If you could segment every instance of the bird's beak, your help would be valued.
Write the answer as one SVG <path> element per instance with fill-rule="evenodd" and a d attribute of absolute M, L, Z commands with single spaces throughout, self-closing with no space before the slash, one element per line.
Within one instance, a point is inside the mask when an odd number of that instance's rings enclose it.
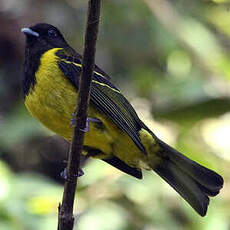
<path fill-rule="evenodd" d="M 36 32 L 29 28 L 22 28 L 21 31 L 22 32 L 26 35 L 31 36 L 39 37 L 39 33 Z"/>

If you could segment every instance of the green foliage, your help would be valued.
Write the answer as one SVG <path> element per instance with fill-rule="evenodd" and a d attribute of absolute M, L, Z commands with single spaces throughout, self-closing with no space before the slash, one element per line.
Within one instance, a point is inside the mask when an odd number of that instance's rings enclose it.
<path fill-rule="evenodd" d="M 78 217 L 75 229 L 84 230 L 92 229 L 99 230 L 150 230 L 157 229 L 210 230 L 214 229 L 227 230 L 230 226 L 230 195 L 229 191 L 230 175 L 229 167 L 230 155 L 229 133 L 230 129 L 230 45 L 230 22 L 229 1 L 217 0 L 213 1 L 165 0 L 158 1 L 144 0 L 112 0 L 103 2 L 100 31 L 97 46 L 97 64 L 105 70 L 116 84 L 130 100 L 145 123 L 160 137 L 193 159 L 219 172 L 225 178 L 225 186 L 219 195 L 211 200 L 207 216 L 203 218 L 199 217 L 175 192 L 156 175 L 151 172 L 145 172 L 142 182 L 124 174 L 98 160 L 90 160 L 84 167 L 85 175 L 79 179 L 79 189 L 76 200 Z M 81 52 L 85 22 L 86 1 L 39 1 L 25 0 L 19 1 L 3 1 L 1 8 L 0 55 L 0 222 L 0 230 L 26 230 L 55 229 L 57 224 L 57 207 L 61 199 L 63 188 L 60 184 L 59 173 L 55 170 L 60 159 L 53 159 L 47 163 L 47 153 L 66 152 L 63 142 L 54 140 L 50 145 L 48 139 L 51 134 L 46 130 L 26 112 L 19 90 L 20 86 L 20 67 L 22 63 L 24 38 L 19 28 L 41 21 L 57 25 L 66 36 L 71 45 Z M 56 183 L 52 180 L 47 177 L 56 178 Z"/>

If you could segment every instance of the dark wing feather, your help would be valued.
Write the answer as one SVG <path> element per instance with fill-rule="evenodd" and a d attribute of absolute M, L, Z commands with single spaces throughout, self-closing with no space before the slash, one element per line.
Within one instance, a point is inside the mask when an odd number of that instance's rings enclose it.
<path fill-rule="evenodd" d="M 60 58 L 69 62 L 80 64 L 81 64 L 82 60 L 82 55 L 78 54 L 75 50 L 70 47 L 67 47 L 67 48 L 60 50 L 57 51 L 56 55 Z M 107 74 L 101 69 L 96 65 L 95 66 L 95 71 L 100 74 L 105 78 L 109 80 L 110 80 L 110 78 L 108 74 Z"/>
<path fill-rule="evenodd" d="M 142 152 L 145 152 L 144 146 L 142 144 L 138 133 L 142 127 L 142 123 L 138 117 L 135 111 L 126 98 L 121 94 L 119 90 L 100 73 L 94 72 L 91 91 L 90 99 L 90 103 L 96 107 L 100 111 L 108 116 L 116 125 L 130 136 L 130 137 Z M 78 89 L 79 87 L 79 77 L 77 82 L 75 82 L 75 76 L 80 76 L 81 69 L 80 60 L 75 58 L 72 59 L 69 57 L 66 58 L 64 55 L 60 55 L 60 51 L 58 51 L 57 56 L 61 57 L 58 62 L 59 67 L 74 86 Z"/>
<path fill-rule="evenodd" d="M 100 111 L 104 113 L 109 117 L 124 131 L 131 137 L 134 142 L 140 149 L 143 153 L 145 150 L 141 142 L 140 138 L 138 134 L 141 128 L 140 124 L 138 121 L 139 119 L 136 114 L 133 108 L 126 99 L 119 91 L 112 88 L 106 84 L 93 80 L 92 84 L 91 93 L 91 103 L 97 107 Z"/>

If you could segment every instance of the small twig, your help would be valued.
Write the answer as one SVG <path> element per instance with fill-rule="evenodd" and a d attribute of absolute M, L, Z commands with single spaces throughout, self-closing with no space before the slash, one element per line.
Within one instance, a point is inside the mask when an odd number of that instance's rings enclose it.
<path fill-rule="evenodd" d="M 64 186 L 64 190 L 62 202 L 59 206 L 58 211 L 58 230 L 72 230 L 74 225 L 73 207 L 74 203 L 75 192 L 77 187 L 77 175 L 79 170 L 80 162 L 80 155 L 82 151 L 84 138 L 84 133 L 82 130 L 85 128 L 87 116 L 87 111 L 89 100 L 89 96 L 92 77 L 94 66 L 95 53 L 100 11 L 100 0 L 89 0 L 88 5 L 88 15 L 84 49 L 82 65 L 82 71 L 80 79 L 80 85 L 77 104 L 76 113 L 76 125 L 74 129 L 69 155 L 67 167 L 67 179 Z"/>

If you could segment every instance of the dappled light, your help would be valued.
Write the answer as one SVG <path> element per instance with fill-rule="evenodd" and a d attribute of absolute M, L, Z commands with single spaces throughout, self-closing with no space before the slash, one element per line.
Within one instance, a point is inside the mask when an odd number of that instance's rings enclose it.
<path fill-rule="evenodd" d="M 158 137 L 201 164 L 218 172 L 225 180 L 224 187 L 218 196 L 211 198 L 207 214 L 204 218 L 199 217 L 182 198 L 167 184 L 151 171 L 144 171 L 142 180 L 136 179 L 97 159 L 87 159 L 83 166 L 84 176 L 80 177 L 76 203 L 78 216 L 75 230 L 160 230 L 164 229 L 177 230 L 208 230 L 213 229 L 226 230 L 230 228 L 230 72 L 230 4 L 228 0 L 185 1 L 155 0 L 111 0 L 102 2 L 101 17 L 97 47 L 96 62 L 111 78 L 112 82 L 120 89 L 134 107 L 142 120 Z M 1 8 L 0 53 L 0 230 L 26 230 L 55 229 L 57 224 L 57 209 L 63 193 L 63 179 L 60 175 L 64 169 L 69 145 L 66 141 L 45 128 L 28 114 L 24 106 L 20 80 L 23 61 L 25 40 L 20 31 L 22 27 L 26 27 L 39 22 L 45 22 L 56 25 L 64 34 L 69 44 L 82 54 L 83 38 L 87 6 L 86 1 L 67 0 L 63 1 L 2 0 Z"/>

